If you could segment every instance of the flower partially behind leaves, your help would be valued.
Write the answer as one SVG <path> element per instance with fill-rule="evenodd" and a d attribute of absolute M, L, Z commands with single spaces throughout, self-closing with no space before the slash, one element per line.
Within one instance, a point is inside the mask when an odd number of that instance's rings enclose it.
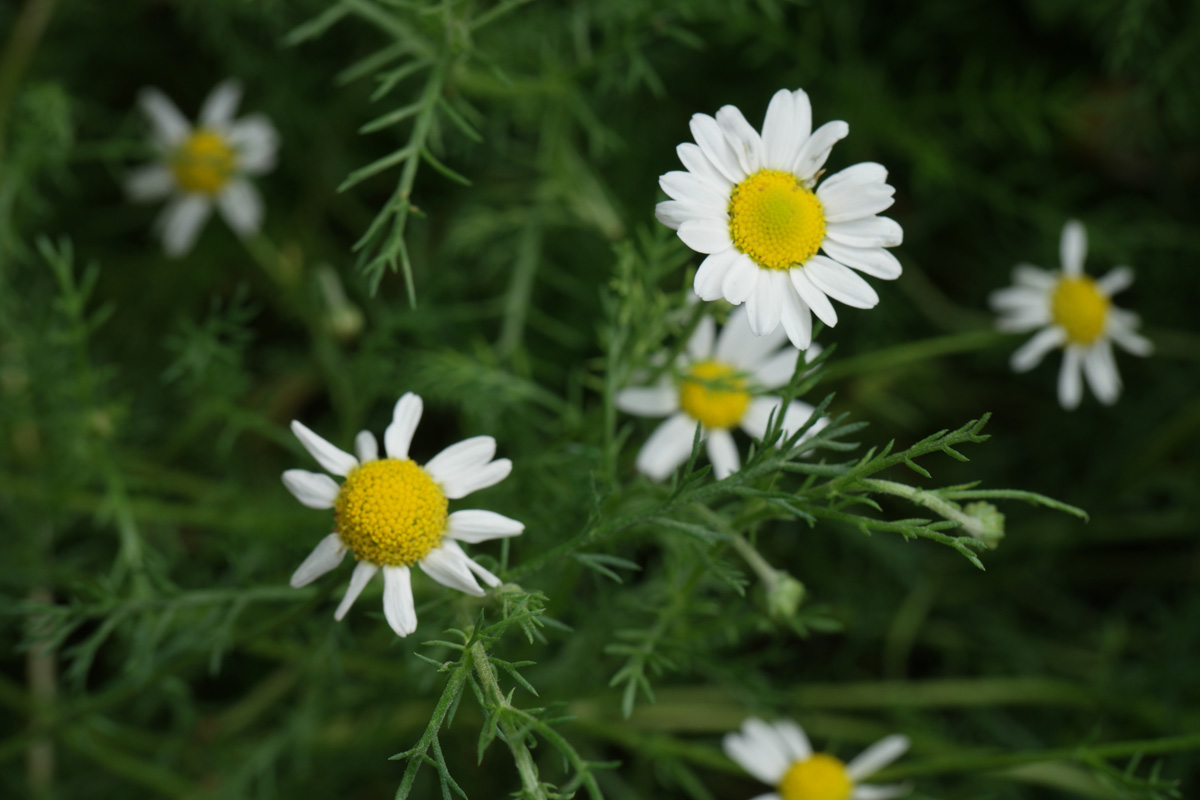
<path fill-rule="evenodd" d="M 848 123 L 833 120 L 812 131 L 812 110 L 805 91 L 779 90 L 770 101 L 760 136 L 735 106 L 723 106 L 714 117 L 696 113 L 689 124 L 696 143 L 682 143 L 676 150 L 687 171 L 667 172 L 659 183 L 671 200 L 659 203 L 655 213 L 660 222 L 677 231 L 681 240 L 695 251 L 707 254 L 695 277 L 694 290 L 703 301 L 723 298 L 736 305 L 746 303 L 750 327 L 756 335 L 767 335 L 781 325 L 796 348 L 805 349 L 811 343 L 812 313 L 832 328 L 839 319 L 830 299 L 858 308 L 873 308 L 879 295 L 857 272 L 889 281 L 901 275 L 901 264 L 885 249 L 902 243 L 903 233 L 897 221 L 877 215 L 892 205 L 894 189 L 886 183 L 887 170 L 878 163 L 859 163 L 818 182 L 833 145 L 848 134 Z"/>
<path fill-rule="evenodd" d="M 291 577 L 291 586 L 301 588 L 338 566 L 348 550 L 358 561 L 344 597 L 334 615 L 340 622 L 375 573 L 383 571 L 385 616 L 392 629 L 402 638 L 416 630 L 417 622 L 411 584 L 411 567 L 417 565 L 437 582 L 470 595 L 485 595 L 476 578 L 495 588 L 501 580 L 467 556 L 459 542 L 473 544 L 497 538 L 517 536 L 525 530 L 522 523 L 485 509 L 448 512 L 449 502 L 500 482 L 512 471 L 509 459 L 493 459 L 497 444 L 491 436 L 476 436 L 446 448 L 422 467 L 409 458 L 409 448 L 424 407 L 419 396 L 408 392 L 398 401 L 384 437 L 385 457 L 380 458 L 377 439 L 368 431 L 359 432 L 355 442 L 357 457 L 337 448 L 295 420 L 291 430 L 326 472 L 346 478 L 340 485 L 327 475 L 294 469 L 283 472 L 283 483 L 301 503 L 311 508 L 334 509 L 335 531 L 324 537 Z"/>
<path fill-rule="evenodd" d="M 689 457 L 696 425 L 700 423 L 715 476 L 721 480 L 739 469 L 740 457 L 731 432 L 737 426 L 756 438 L 762 437 L 773 414 L 783 414 L 783 440 L 805 425 L 815 408 L 800 401 L 792 401 L 783 409 L 781 396 L 767 393 L 788 383 L 801 356 L 811 361 L 821 350 L 814 345 L 805 354 L 788 345 L 782 328 L 759 337 L 750 330 L 746 308 L 735 308 L 718 337 L 712 317 L 703 316 L 674 366 L 674 374 L 666 374 L 654 385 L 623 388 L 614 399 L 619 410 L 639 416 L 667 418 L 646 441 L 637 458 L 637 469 L 654 480 L 663 480 Z M 829 422 L 822 418 L 810 430 L 809 435 L 814 435 Z"/>
<path fill-rule="evenodd" d="M 274 167 L 279 135 L 265 115 L 255 114 L 234 120 L 241 95 L 240 85 L 231 79 L 218 85 L 203 103 L 197 126 L 193 126 L 161 91 L 148 87 L 139 94 L 139 103 L 151 122 L 153 144 L 160 154 L 157 162 L 138 168 L 128 176 L 125 187 L 130 199 L 141 203 L 170 198 L 156 223 L 166 254 L 178 258 L 191 250 L 214 205 L 239 237 L 259 231 L 264 213 L 262 198 L 247 176 L 264 174 Z"/>
<path fill-rule="evenodd" d="M 1058 381 L 1058 395 L 1061 405 L 1069 411 L 1081 403 L 1083 377 L 1101 403 L 1114 404 L 1120 394 L 1121 383 L 1112 348 L 1113 342 L 1133 355 L 1148 356 L 1153 348 L 1151 342 L 1136 332 L 1140 322 L 1137 314 L 1114 307 L 1110 298 L 1133 283 L 1133 271 L 1127 267 L 1117 267 L 1096 281 L 1082 271 L 1087 247 L 1086 230 L 1080 222 L 1071 220 L 1063 228 L 1060 244 L 1061 272 L 1050 272 L 1024 263 L 1014 269 L 1014 286 L 994 292 L 990 298 L 991 305 L 1000 314 L 996 327 L 1003 331 L 1016 332 L 1039 331 L 1012 355 L 1011 366 L 1017 373 L 1033 369 L 1053 349 L 1062 348 L 1064 353 Z"/>

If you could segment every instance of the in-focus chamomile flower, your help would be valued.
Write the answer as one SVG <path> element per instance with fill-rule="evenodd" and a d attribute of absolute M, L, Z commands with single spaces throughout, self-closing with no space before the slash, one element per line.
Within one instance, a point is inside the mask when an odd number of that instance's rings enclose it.
<path fill-rule="evenodd" d="M 523 533 L 524 524 L 488 510 L 460 510 L 448 514 L 448 502 L 502 481 L 512 471 L 509 459 L 493 459 L 497 445 L 491 436 L 477 436 L 448 447 L 422 466 L 409 459 L 409 447 L 424 408 L 419 396 L 408 392 L 398 402 L 384 436 L 385 457 L 378 458 L 378 442 L 368 430 L 356 436 L 356 457 L 337 448 L 296 420 L 291 430 L 326 472 L 346 478 L 340 485 L 327 475 L 295 469 L 283 472 L 282 481 L 301 503 L 311 508 L 334 509 L 335 531 L 324 538 L 293 574 L 290 585 L 301 588 L 339 565 L 348 550 L 358 561 L 334 619 L 341 620 L 373 576 L 382 569 L 384 581 L 383 603 L 386 620 L 400 637 L 415 631 L 417 623 L 411 585 L 411 567 L 418 564 L 436 582 L 478 597 L 485 594 L 475 576 L 491 587 L 500 586 L 500 579 L 466 555 L 459 542 L 472 544 Z"/>
<path fill-rule="evenodd" d="M 811 341 L 811 312 L 831 327 L 838 319 L 830 298 L 857 308 L 871 308 L 879 302 L 875 290 L 853 270 L 883 279 L 894 279 L 902 273 L 898 260 L 885 249 L 902 243 L 902 229 L 894 220 L 877 214 L 892 205 L 894 189 L 886 183 L 887 170 L 877 163 L 859 163 L 817 183 L 833 145 L 849 133 L 844 121 L 830 121 L 813 132 L 811 106 L 804 90 L 779 90 L 769 103 L 761 136 L 734 106 L 723 106 L 714 117 L 696 113 L 689 124 L 696 143 L 682 143 L 676 150 L 687 171 L 667 172 L 659 183 L 671 200 L 659 203 L 655 215 L 694 250 L 707 255 L 695 276 L 694 291 L 703 300 L 723 298 L 736 305 L 746 303 L 753 333 L 764 336 L 781 324 L 795 347 L 806 349 Z"/>
<path fill-rule="evenodd" d="M 757 796 L 754 800 L 880 800 L 901 796 L 911 789 L 905 785 L 865 785 L 860 782 L 901 756 L 909 748 L 909 740 L 903 735 L 891 735 L 872 745 L 847 764 L 827 753 L 814 753 L 802 728 L 792 721 L 782 720 L 770 724 L 752 717 L 744 722 L 742 732 L 726 734 L 723 742 L 725 753 L 758 780 L 775 787 L 775 791 Z"/>
<path fill-rule="evenodd" d="M 730 430 L 738 426 L 756 438 L 762 438 L 773 410 L 777 415 L 782 399 L 777 395 L 759 395 L 758 391 L 775 389 L 789 382 L 801 353 L 786 344 L 786 336 L 781 329 L 756 337 L 748 327 L 746 308 L 736 308 L 717 338 L 713 319 L 706 315 L 701 319 L 675 366 L 676 375 L 665 375 L 656 385 L 626 388 L 617 393 L 616 406 L 627 413 L 649 417 L 668 417 L 644 444 L 637 458 L 637 469 L 655 480 L 663 480 L 690 456 L 696 424 L 701 423 L 715 476 L 721 480 L 739 469 L 740 458 Z M 807 423 L 815 409 L 800 401 L 790 401 L 783 415 L 784 439 Z M 814 434 L 828 423 L 822 418 L 809 431 Z M 815 345 L 805 355 L 810 360 L 820 352 Z"/>
<path fill-rule="evenodd" d="M 160 153 L 158 162 L 133 170 L 126 182 L 126 190 L 131 199 L 141 202 L 170 198 L 157 223 L 166 253 L 174 258 L 184 255 L 192 248 L 215 203 L 227 223 L 240 237 L 259 231 L 263 216 L 263 204 L 259 193 L 245 176 L 262 174 L 273 168 L 278 144 L 278 133 L 266 117 L 258 113 L 234 120 L 242 91 L 237 81 L 226 81 L 216 87 L 203 105 L 195 128 L 163 93 L 153 87 L 142 90 L 138 101 L 152 124 L 152 141 Z"/>
<path fill-rule="evenodd" d="M 1012 355 L 1011 365 L 1016 372 L 1025 372 L 1036 366 L 1050 350 L 1060 347 L 1065 351 L 1057 383 L 1060 404 L 1067 409 L 1078 407 L 1082 396 L 1082 374 L 1098 399 L 1105 404 L 1113 404 L 1119 395 L 1121 384 L 1112 349 L 1113 342 L 1134 355 L 1145 356 L 1152 352 L 1152 344 L 1135 331 L 1140 322 L 1136 314 L 1112 306 L 1111 296 L 1133 284 L 1133 272 L 1127 267 L 1118 267 L 1097 280 L 1083 273 L 1087 244 L 1085 227 L 1073 219 L 1064 226 L 1060 243 L 1061 272 L 1049 272 L 1027 264 L 1018 265 L 1014 271 L 1014 286 L 994 292 L 990 298 L 991 305 L 1000 314 L 997 325 L 1000 330 L 1014 332 L 1039 331 Z"/>

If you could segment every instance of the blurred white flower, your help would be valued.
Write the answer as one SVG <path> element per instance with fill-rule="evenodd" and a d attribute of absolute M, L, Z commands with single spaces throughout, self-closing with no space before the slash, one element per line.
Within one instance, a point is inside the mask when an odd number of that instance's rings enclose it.
<path fill-rule="evenodd" d="M 900 262 L 885 249 L 902 243 L 902 229 L 894 220 L 876 215 L 892 205 L 894 189 L 886 183 L 887 169 L 876 163 L 859 163 L 833 175 L 816 186 L 833 145 L 848 134 L 848 124 L 834 120 L 813 131 L 811 105 L 804 90 L 779 90 L 769 103 L 761 136 L 734 106 L 725 106 L 713 117 L 696 113 L 689 124 L 696 143 L 682 143 L 676 150 L 687 171 L 671 171 L 660 178 L 660 186 L 673 199 L 657 204 L 656 217 L 677 232 L 681 240 L 694 250 L 707 255 L 695 277 L 694 290 L 702 300 L 723 298 L 736 305 L 746 303 L 751 330 L 758 335 L 768 334 L 781 324 L 796 348 L 807 348 L 811 340 L 811 312 L 831 327 L 838 319 L 830 298 L 856 308 L 873 308 L 879 300 L 875 291 L 855 270 L 889 281 L 901 275 Z"/>
<path fill-rule="evenodd" d="M 992 293 L 990 303 L 1000 316 L 996 324 L 1001 331 L 1019 332 L 1041 329 L 1012 355 L 1011 365 L 1016 372 L 1025 372 L 1036 366 L 1050 350 L 1060 347 L 1065 351 L 1058 381 L 1058 400 L 1065 409 L 1075 409 L 1081 401 L 1083 376 L 1101 403 L 1113 404 L 1120 394 L 1121 384 L 1112 348 L 1114 342 L 1128 352 L 1141 356 L 1149 355 L 1153 348 L 1151 342 L 1135 332 L 1140 322 L 1136 314 L 1112 306 L 1111 296 L 1133 284 L 1133 272 L 1127 267 L 1118 267 L 1097 281 L 1083 272 L 1087 244 L 1085 227 L 1073 219 L 1064 225 L 1060 245 L 1061 272 L 1049 272 L 1027 264 L 1018 265 L 1014 271 L 1014 286 Z"/>
<path fill-rule="evenodd" d="M 152 123 L 152 138 L 161 158 L 155 163 L 138 168 L 128 176 L 125 186 L 129 198 L 140 203 L 170 198 L 156 223 L 167 255 L 178 258 L 191 250 L 215 203 L 230 227 L 241 237 L 259 231 L 263 216 L 263 203 L 258 191 L 245 176 L 263 174 L 274 167 L 279 135 L 266 116 L 255 114 L 233 119 L 241 96 L 240 84 L 231 80 L 218 84 L 202 106 L 197 126 L 193 127 L 169 98 L 155 88 L 143 89 L 138 101 Z"/>
<path fill-rule="evenodd" d="M 337 448 L 297 421 L 291 422 L 294 434 L 327 472 L 346 478 L 340 485 L 327 475 L 296 469 L 283 472 L 283 483 L 301 503 L 311 508 L 334 509 L 336 531 L 325 537 L 292 575 L 291 586 L 301 588 L 339 565 L 348 549 L 358 561 L 334 618 L 341 621 L 371 578 L 382 569 L 384 581 L 383 607 L 388 624 L 402 637 L 416 630 L 417 622 L 411 586 L 411 567 L 418 564 L 436 582 L 478 597 L 485 594 L 475 577 L 492 587 L 500 586 L 500 579 L 466 555 L 459 542 L 472 544 L 523 533 L 524 524 L 487 510 L 463 510 L 448 514 L 448 502 L 500 482 L 512 471 L 509 459 L 493 459 L 497 445 L 491 436 L 476 436 L 446 448 L 422 467 L 408 457 L 409 448 L 424 407 L 419 396 L 408 392 L 398 401 L 384 437 L 385 458 L 378 458 L 378 442 L 368 430 L 356 436 L 356 457 Z"/>
<path fill-rule="evenodd" d="M 644 444 L 637 458 L 637 469 L 654 480 L 663 480 L 690 456 L 696 424 L 701 423 L 715 476 L 721 480 L 739 469 L 740 457 L 730 429 L 736 426 L 761 439 L 773 411 L 778 416 L 782 399 L 775 395 L 756 395 L 757 391 L 777 389 L 790 381 L 801 353 L 786 344 L 786 336 L 781 329 L 757 337 L 748 325 L 746 308 L 736 308 L 717 338 L 713 319 L 706 315 L 701 319 L 676 364 L 676 376 L 665 375 L 656 385 L 623 388 L 615 397 L 617 408 L 629 414 L 648 417 L 668 417 Z M 791 401 L 782 413 L 785 439 L 807 422 L 815 409 L 800 401 Z M 805 354 L 806 360 L 814 359 L 821 349 L 814 344 Z M 829 423 L 822 418 L 809 431 L 810 436 Z"/>

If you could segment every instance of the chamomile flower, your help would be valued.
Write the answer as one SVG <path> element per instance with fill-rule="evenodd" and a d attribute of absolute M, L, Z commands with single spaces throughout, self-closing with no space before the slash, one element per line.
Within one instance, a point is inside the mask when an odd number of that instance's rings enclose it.
<path fill-rule="evenodd" d="M 748 325 L 746 308 L 736 308 L 718 337 L 712 317 L 702 317 L 675 366 L 675 376 L 665 376 L 656 385 L 624 388 L 615 397 L 617 407 L 629 414 L 650 417 L 667 417 L 644 444 L 637 458 L 637 469 L 654 480 L 663 480 L 690 456 L 696 424 L 701 423 L 708 453 L 716 478 L 723 479 L 739 469 L 741 460 L 730 430 L 737 426 L 756 438 L 762 438 L 773 411 L 778 416 L 782 399 L 775 395 L 759 395 L 758 391 L 775 389 L 789 382 L 801 353 L 788 345 L 782 329 L 756 337 Z M 783 412 L 784 439 L 803 426 L 810 419 L 814 407 L 799 401 L 791 401 Z M 822 418 L 809 431 L 813 434 L 829 423 Z M 820 352 L 815 345 L 805 354 L 809 361 Z"/>
<path fill-rule="evenodd" d="M 735 106 L 724 106 L 713 116 L 694 114 L 690 127 L 696 143 L 681 143 L 676 150 L 687 171 L 671 171 L 660 177 L 660 186 L 673 199 L 657 204 L 656 216 L 694 250 L 707 255 L 695 276 L 694 291 L 704 301 L 723 297 L 734 305 L 747 304 L 751 329 L 758 335 L 768 334 L 781 324 L 796 348 L 807 348 L 811 340 L 811 312 L 831 327 L 839 320 L 830 299 L 858 308 L 872 308 L 879 302 L 876 292 L 856 271 L 889 281 L 902 274 L 898 260 L 885 249 L 902 243 L 902 229 L 894 220 L 877 214 L 892 205 L 894 189 L 886 183 L 887 170 L 877 163 L 859 163 L 818 182 L 833 145 L 848 134 L 848 124 L 833 120 L 812 131 L 811 103 L 803 90 L 779 90 L 770 101 L 760 136 Z"/>
<path fill-rule="evenodd" d="M 496 538 L 521 535 L 524 524 L 485 509 L 448 512 L 448 502 L 502 481 L 512 471 L 509 459 L 493 459 L 497 445 L 491 436 L 477 436 L 449 446 L 421 467 L 409 457 L 409 447 L 424 408 L 419 396 L 408 392 L 398 401 L 384 437 L 385 457 L 379 458 L 377 439 L 367 430 L 356 436 L 356 457 L 337 448 L 296 420 L 291 430 L 326 472 L 346 478 L 340 485 L 327 475 L 295 469 L 282 473 L 283 483 L 302 504 L 315 509 L 333 509 L 336 531 L 323 538 L 290 578 L 292 587 L 300 588 L 338 566 L 348 550 L 358 561 L 345 594 L 334 615 L 340 622 L 375 573 L 382 571 L 384 580 L 383 607 L 388 624 L 402 637 L 416 630 L 417 622 L 411 586 L 411 567 L 417 565 L 436 582 L 478 597 L 485 594 L 475 577 L 492 587 L 500 586 L 500 579 L 466 555 L 459 543 L 474 544 Z"/>
<path fill-rule="evenodd" d="M 1064 351 L 1058 382 L 1058 397 L 1063 408 L 1074 409 L 1081 402 L 1083 377 L 1101 403 L 1113 404 L 1119 396 L 1121 384 L 1112 349 L 1113 342 L 1133 355 L 1146 356 L 1152 352 L 1152 344 L 1134 330 L 1141 324 L 1136 314 L 1114 307 L 1110 298 L 1133 283 L 1133 272 L 1127 267 L 1118 267 L 1097 281 L 1083 272 L 1087 244 L 1085 227 L 1073 219 L 1064 226 L 1060 243 L 1061 272 L 1049 272 L 1027 264 L 1018 265 L 1014 271 L 1014 286 L 994 292 L 990 298 L 991 305 L 1000 314 L 997 325 L 1001 331 L 1019 332 L 1041 329 L 1012 355 L 1011 366 L 1016 372 L 1025 372 L 1035 367 L 1049 351 L 1061 347 Z"/>
<path fill-rule="evenodd" d="M 215 88 L 201 108 L 198 123 L 194 128 L 172 102 L 160 91 L 151 87 L 140 92 L 139 103 L 152 124 L 152 140 L 160 155 L 158 162 L 134 170 L 127 178 L 126 191 L 132 200 L 144 202 L 170 198 L 156 224 L 161 233 L 164 249 L 170 257 L 179 257 L 191 250 L 214 205 L 234 231 L 241 237 L 259 231 L 264 213 L 261 197 L 245 176 L 262 174 L 273 168 L 279 136 L 267 117 L 259 114 L 233 119 L 242 94 L 239 83 L 227 80 Z"/>
<path fill-rule="evenodd" d="M 775 791 L 757 796 L 754 800 L 880 800 L 901 796 L 911 789 L 905 785 L 866 786 L 860 782 L 901 756 L 909 748 L 909 740 L 903 735 L 891 735 L 877 742 L 846 764 L 827 753 L 814 753 L 802 728 L 792 721 L 782 720 L 770 724 L 752 717 L 745 721 L 741 733 L 726 734 L 723 742 L 725 753 L 758 780 L 775 787 Z"/>

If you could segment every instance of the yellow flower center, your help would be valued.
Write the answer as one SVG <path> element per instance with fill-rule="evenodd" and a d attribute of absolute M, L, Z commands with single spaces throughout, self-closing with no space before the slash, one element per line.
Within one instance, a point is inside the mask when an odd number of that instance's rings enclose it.
<path fill-rule="evenodd" d="M 746 381 L 736 376 L 736 371 L 734 367 L 715 361 L 704 361 L 692 366 L 680 386 L 680 405 L 685 412 L 709 429 L 723 429 L 731 427 L 742 420 L 752 397 L 746 390 Z"/>
<path fill-rule="evenodd" d="M 179 185 L 186 191 L 214 195 L 224 187 L 236 169 L 237 163 L 236 153 L 221 134 L 207 129 L 196 129 L 172 156 L 170 165 Z"/>
<path fill-rule="evenodd" d="M 794 174 L 780 170 L 762 169 L 747 177 L 733 188 L 728 210 L 730 221 L 730 236 L 736 247 L 749 256 L 761 267 L 780 270 L 806 262 L 816 254 L 825 235 L 825 218 L 822 205 L 814 193 L 801 184 Z"/>
<path fill-rule="evenodd" d="M 794 762 L 780 781 L 777 790 L 784 800 L 847 800 L 851 795 L 854 784 L 847 773 L 844 765 L 838 758 L 818 752 L 806 760 Z"/>
<path fill-rule="evenodd" d="M 334 506 L 337 531 L 341 539 L 357 558 L 376 565 L 395 566 L 415 564 L 439 544 L 446 528 L 448 501 L 441 488 L 425 470 L 409 459 L 386 458 L 365 463 L 351 471 L 341 486 Z"/>
<path fill-rule="evenodd" d="M 1066 331 L 1069 342 L 1080 345 L 1091 345 L 1103 332 L 1111 302 L 1098 288 L 1095 281 L 1087 276 L 1060 278 L 1051 298 L 1051 311 L 1054 321 Z"/>

